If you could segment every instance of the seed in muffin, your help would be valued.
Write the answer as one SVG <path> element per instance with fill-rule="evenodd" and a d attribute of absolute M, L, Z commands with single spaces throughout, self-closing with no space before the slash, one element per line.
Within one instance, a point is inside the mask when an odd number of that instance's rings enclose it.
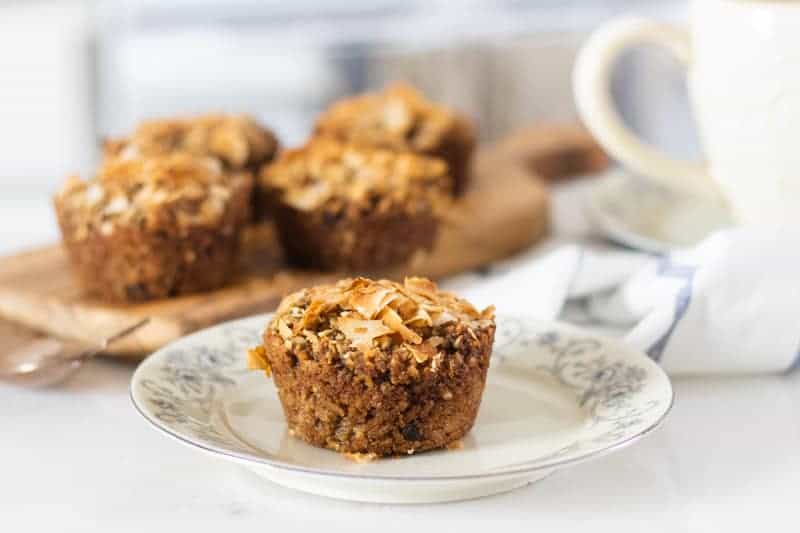
<path fill-rule="evenodd" d="M 437 235 L 440 215 L 448 204 L 448 191 L 451 181 L 444 161 L 407 152 L 401 153 L 341 143 L 330 139 L 316 139 L 303 148 L 284 152 L 279 159 L 264 169 L 260 178 L 261 186 L 268 194 L 280 238 L 290 260 L 299 265 L 327 270 L 360 271 L 389 266 L 409 260 L 416 251 L 432 248 Z"/>
<path fill-rule="evenodd" d="M 404 283 L 356 278 L 300 291 L 285 298 L 263 333 L 263 344 L 249 352 L 250 366 L 272 374 L 291 434 L 314 445 L 349 454 L 404 455 L 443 447 L 462 438 L 471 428 L 477 415 L 488 369 L 495 329 L 493 307 L 478 311 L 466 301 L 438 289 L 433 282 L 422 278 L 407 278 Z M 301 338 L 307 341 L 301 351 L 285 340 Z"/>

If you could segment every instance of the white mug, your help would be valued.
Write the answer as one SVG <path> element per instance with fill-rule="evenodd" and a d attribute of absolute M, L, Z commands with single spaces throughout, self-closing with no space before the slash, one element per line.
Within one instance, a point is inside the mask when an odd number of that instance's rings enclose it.
<path fill-rule="evenodd" d="M 612 22 L 593 33 L 578 55 L 573 80 L 578 110 L 587 126 L 611 155 L 635 172 L 670 187 L 725 203 L 736 221 L 744 224 L 800 222 L 800 0 L 692 0 L 689 32 L 671 26 L 639 18 L 625 18 Z M 675 159 L 642 141 L 624 125 L 613 103 L 609 89 L 611 75 L 616 59 L 628 49 L 645 43 L 663 47 L 686 65 L 690 97 L 707 162 L 686 161 Z"/>

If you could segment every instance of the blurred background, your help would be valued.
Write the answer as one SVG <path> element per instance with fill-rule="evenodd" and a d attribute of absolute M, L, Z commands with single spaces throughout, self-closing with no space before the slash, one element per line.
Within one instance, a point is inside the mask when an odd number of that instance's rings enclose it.
<path fill-rule="evenodd" d="M 685 19 L 686 3 L 668 0 L 317 0 L 95 0 L 0 0 L 0 251 L 5 252 L 56 240 L 57 234 L 48 199 L 68 173 L 91 174 L 102 138 L 128 132 L 141 118 L 194 112 L 223 111 L 251 113 L 278 132 L 285 146 L 301 143 L 318 111 L 336 98 L 402 78 L 415 84 L 431 96 L 466 111 L 478 121 L 484 141 L 537 121 L 576 121 L 570 78 L 573 59 L 584 37 L 599 24 L 623 12 L 642 14 L 680 23 Z M 622 60 L 613 89 L 632 128 L 677 155 L 696 155 L 697 147 L 686 101 L 684 78 L 676 62 L 665 56 L 646 50 Z"/>

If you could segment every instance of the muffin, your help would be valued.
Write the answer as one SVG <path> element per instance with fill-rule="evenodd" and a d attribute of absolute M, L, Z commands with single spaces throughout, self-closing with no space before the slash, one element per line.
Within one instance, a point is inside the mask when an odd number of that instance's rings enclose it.
<path fill-rule="evenodd" d="M 277 151 L 278 143 L 273 133 L 262 127 L 251 117 L 244 115 L 209 114 L 195 117 L 150 120 L 142 122 L 131 136 L 126 138 L 110 140 L 105 143 L 104 150 L 106 156 L 128 158 L 161 156 L 176 152 L 184 152 L 200 156 L 210 156 L 218 159 L 230 170 L 249 170 L 256 173 L 262 165 L 272 160 Z"/>
<path fill-rule="evenodd" d="M 455 444 L 471 429 L 477 415 L 489 365 L 495 330 L 493 307 L 480 311 L 451 293 L 439 291 L 434 283 L 424 278 L 407 278 L 403 284 L 359 278 L 299 291 L 285 298 L 263 333 L 263 344 L 248 351 L 249 368 L 264 370 L 274 380 L 291 434 L 313 445 L 344 453 L 382 456 L 411 454 Z"/>
<path fill-rule="evenodd" d="M 252 178 L 248 172 L 226 172 L 217 159 L 177 153 L 164 156 L 129 159 L 112 158 L 107 160 L 93 179 L 85 181 L 75 177 L 70 178 L 55 198 L 55 207 L 64 242 L 78 280 L 88 293 L 105 300 L 119 302 L 133 302 L 173 296 L 218 288 L 229 280 L 237 264 L 240 232 L 248 220 Z"/>
<path fill-rule="evenodd" d="M 267 194 L 268 207 L 274 218 L 280 239 L 290 261 L 301 266 L 338 271 L 366 271 L 405 262 L 417 251 L 431 248 L 436 239 L 440 215 L 448 201 L 451 179 L 442 160 L 405 152 L 396 152 L 342 143 L 329 139 L 315 139 L 304 148 L 287 151 L 275 162 L 264 168 L 260 179 L 261 187 Z"/>
<path fill-rule="evenodd" d="M 340 101 L 331 106 L 317 121 L 315 133 L 320 136 L 328 136 L 344 141 L 380 148 L 402 151 L 411 151 L 425 155 L 438 157 L 446 161 L 453 179 L 453 193 L 458 194 L 464 191 L 468 183 L 470 162 L 476 143 L 475 129 L 468 119 L 445 107 L 426 100 L 423 95 L 409 85 L 397 83 L 390 86 L 380 93 L 371 93 Z"/>
<path fill-rule="evenodd" d="M 129 159 L 140 157 L 155 157 L 180 152 L 203 157 L 210 156 L 218 159 L 228 171 L 250 171 L 255 177 L 263 165 L 273 160 L 278 150 L 278 143 L 274 134 L 257 123 L 252 117 L 240 115 L 210 114 L 192 117 L 153 120 L 142 122 L 130 137 L 106 141 L 104 148 L 105 157 Z M 261 211 L 258 191 L 253 191 L 252 201 L 253 220 L 269 218 L 268 213 Z"/>

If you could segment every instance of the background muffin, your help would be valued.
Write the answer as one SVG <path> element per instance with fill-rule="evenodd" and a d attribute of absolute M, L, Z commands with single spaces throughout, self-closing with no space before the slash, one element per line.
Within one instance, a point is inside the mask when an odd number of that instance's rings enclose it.
<path fill-rule="evenodd" d="M 443 106 L 430 102 L 411 86 L 397 83 L 390 86 L 380 93 L 370 93 L 337 102 L 321 115 L 316 125 L 316 135 L 328 136 L 344 141 L 393 150 L 412 151 L 422 154 L 439 157 L 446 161 L 453 179 L 453 189 L 456 194 L 463 192 L 468 183 L 470 161 L 475 148 L 476 138 L 474 127 L 468 119 Z"/>
<path fill-rule="evenodd" d="M 272 160 L 278 149 L 277 139 L 273 133 L 260 125 L 251 117 L 244 115 L 211 114 L 191 117 L 143 121 L 129 137 L 108 141 L 105 145 L 106 156 L 127 158 L 161 156 L 176 152 L 184 152 L 199 156 L 210 156 L 218 158 L 228 169 L 257 171 L 263 164 Z"/>
<path fill-rule="evenodd" d="M 78 279 L 88 292 L 101 298 L 114 301 L 138 301 L 165 297 L 217 288 L 228 281 L 236 266 L 240 231 L 248 220 L 252 178 L 249 173 L 226 172 L 217 159 L 180 154 L 130 159 L 111 158 L 106 161 L 94 179 L 83 181 L 75 177 L 69 179 L 55 199 L 55 206 L 64 241 Z"/>
<path fill-rule="evenodd" d="M 129 137 L 107 141 L 104 147 L 105 157 L 129 159 L 141 157 L 157 157 L 180 152 L 202 157 L 213 157 L 218 159 L 228 171 L 250 171 L 255 177 L 263 165 L 273 160 L 278 150 L 278 143 L 274 134 L 257 123 L 252 117 L 241 115 L 211 114 L 190 117 L 143 121 Z M 252 201 L 253 219 L 268 218 L 268 213 L 259 210 L 258 191 L 254 191 Z"/>
<path fill-rule="evenodd" d="M 438 215 L 447 201 L 451 180 L 444 161 L 407 152 L 396 152 L 341 143 L 330 139 L 316 139 L 302 149 L 287 151 L 275 162 L 264 169 L 261 176 L 261 186 L 267 193 L 281 240 L 290 260 L 301 265 L 331 270 L 361 271 L 400 263 L 410 258 L 415 251 L 433 247 L 439 224 Z"/>
<path fill-rule="evenodd" d="M 274 379 L 291 433 L 312 444 L 345 453 L 388 455 L 403 455 L 442 447 L 463 437 L 471 428 L 477 415 L 488 369 L 495 329 L 493 307 L 479 312 L 467 302 L 449 293 L 439 291 L 433 282 L 420 278 L 408 278 L 403 284 L 359 278 L 301 291 L 285 298 L 263 334 L 263 345 L 249 352 L 250 367 L 263 369 Z"/>

